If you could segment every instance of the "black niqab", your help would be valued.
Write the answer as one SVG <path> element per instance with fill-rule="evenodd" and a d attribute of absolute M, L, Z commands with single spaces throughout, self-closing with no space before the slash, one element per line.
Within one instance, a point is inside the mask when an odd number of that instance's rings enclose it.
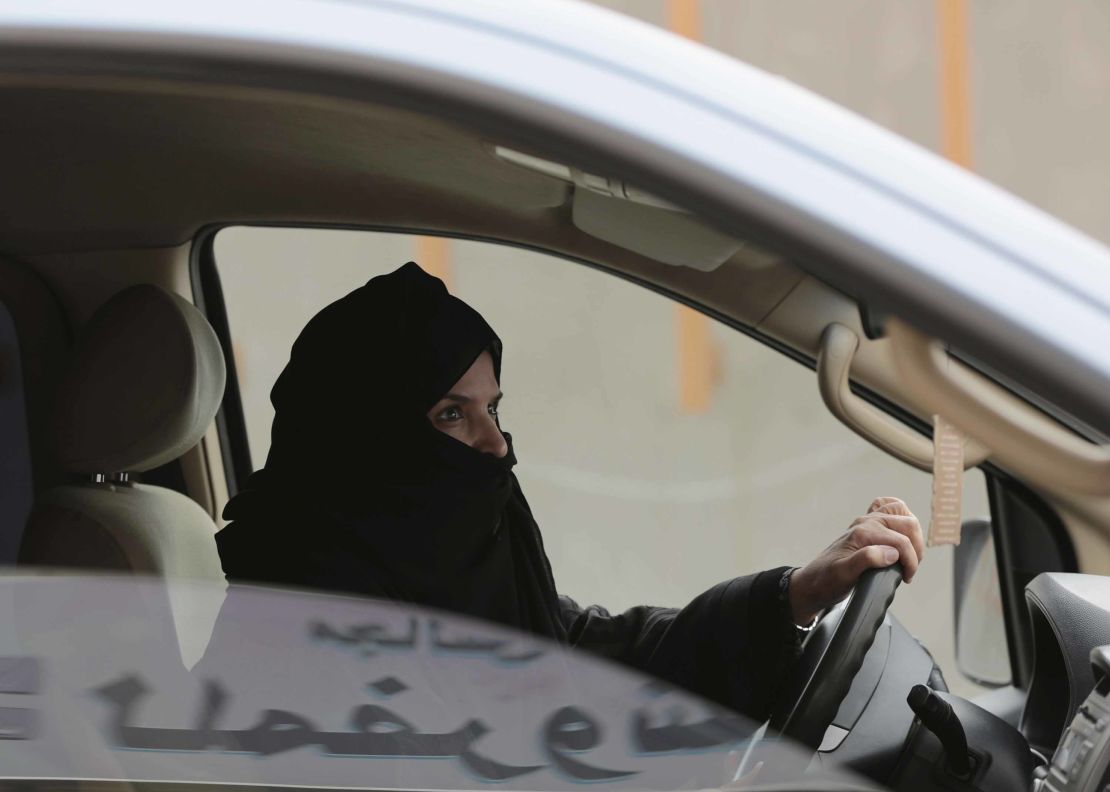
<path fill-rule="evenodd" d="M 501 340 L 477 312 L 448 293 L 442 282 L 411 263 L 375 279 L 320 311 L 303 330 L 270 396 L 276 412 L 266 467 L 249 478 L 247 488 L 229 503 L 223 515 L 234 522 L 216 536 L 225 570 L 229 576 L 379 596 L 443 608 L 565 640 L 555 585 L 538 530 L 512 470 L 515 460 L 511 443 L 504 459 L 480 452 L 437 430 L 425 415 L 484 351 L 489 351 L 500 380 Z"/>

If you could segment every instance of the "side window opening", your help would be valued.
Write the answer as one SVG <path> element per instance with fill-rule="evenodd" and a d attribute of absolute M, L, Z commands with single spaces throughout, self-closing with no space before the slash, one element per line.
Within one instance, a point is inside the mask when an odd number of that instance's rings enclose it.
<path fill-rule="evenodd" d="M 617 610 L 635 604 L 680 605 L 721 579 L 786 564 L 802 565 L 827 545 L 878 495 L 902 496 L 927 526 L 931 477 L 893 459 L 842 427 L 822 406 L 812 372 L 746 336 L 656 294 L 606 274 L 540 254 L 492 244 L 358 231 L 240 227 L 221 230 L 213 239 L 213 261 L 225 303 L 230 356 L 237 378 L 251 468 L 264 465 L 273 415 L 268 395 L 298 333 L 316 311 L 375 276 L 415 259 L 488 319 L 505 343 L 503 424 L 514 433 L 519 477 L 542 529 L 560 591 Z M 952 548 L 932 547 L 914 585 L 901 589 L 893 611 L 933 653 L 954 692 L 972 696 L 983 690 L 959 674 L 954 657 Z M 973 469 L 965 478 L 965 518 L 990 516 L 983 473 Z M 305 460 L 306 466 L 326 466 L 326 461 Z"/>

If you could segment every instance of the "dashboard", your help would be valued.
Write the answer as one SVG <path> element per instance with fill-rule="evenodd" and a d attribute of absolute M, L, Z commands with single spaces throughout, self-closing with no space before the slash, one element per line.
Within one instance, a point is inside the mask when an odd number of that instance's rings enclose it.
<path fill-rule="evenodd" d="M 900 792 L 931 792 L 935 790 L 1062 792 L 1107 792 L 1110 788 L 1110 577 L 1046 572 L 1027 584 L 1025 595 L 1032 628 L 1034 651 L 1033 672 L 1017 726 L 974 702 L 949 694 L 931 656 L 889 613 L 818 753 L 818 762 L 833 762 L 851 768 Z"/>
<path fill-rule="evenodd" d="M 1025 589 L 1034 638 L 1034 670 L 1020 728 L 1030 745 L 1053 758 L 1050 765 L 1037 771 L 1036 789 L 1046 792 L 1102 792 L 1110 781 L 1110 630 L 1110 578 L 1081 574 L 1047 573 L 1036 577 Z"/>

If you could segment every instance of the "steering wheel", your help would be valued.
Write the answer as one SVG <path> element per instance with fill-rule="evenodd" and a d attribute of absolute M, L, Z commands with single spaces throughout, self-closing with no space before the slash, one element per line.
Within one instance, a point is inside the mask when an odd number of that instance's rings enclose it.
<path fill-rule="evenodd" d="M 770 720 L 769 728 L 816 751 L 858 672 L 892 601 L 903 574 L 902 564 L 896 563 L 888 567 L 868 570 L 861 575 L 839 621 L 826 640 L 814 640 L 820 637 L 814 634 L 806 644 L 797 668 Z M 833 617 L 827 616 L 821 621 L 826 622 Z"/>

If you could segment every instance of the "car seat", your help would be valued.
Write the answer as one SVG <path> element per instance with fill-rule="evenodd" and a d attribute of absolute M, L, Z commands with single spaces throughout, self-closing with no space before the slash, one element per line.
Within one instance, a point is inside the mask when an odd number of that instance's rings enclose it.
<path fill-rule="evenodd" d="M 119 292 L 96 311 L 80 334 L 60 387 L 54 429 L 60 467 L 83 482 L 51 488 L 37 498 L 20 546 L 19 563 L 141 572 L 178 577 L 223 578 L 214 540 L 216 527 L 209 515 L 189 497 L 168 489 L 135 483 L 131 478 L 180 456 L 199 442 L 214 418 L 225 388 L 225 366 L 215 333 L 197 309 L 180 297 L 143 283 Z"/>
<path fill-rule="evenodd" d="M 132 478 L 178 457 L 197 444 L 211 424 L 222 398 L 227 373 L 217 337 L 200 312 L 183 298 L 146 283 L 120 291 L 97 310 L 79 334 L 67 371 L 63 375 L 55 411 L 54 428 L 59 465 L 77 482 L 52 488 L 37 496 L 19 549 L 19 564 L 153 574 L 171 581 L 216 581 L 220 586 L 199 587 L 222 594 L 226 585 L 215 541 L 216 524 L 202 507 L 187 496 L 165 488 L 141 484 Z M 181 635 L 182 625 L 200 624 L 202 636 L 219 603 L 188 595 L 189 586 L 169 586 L 169 595 L 185 657 L 190 640 Z"/>

